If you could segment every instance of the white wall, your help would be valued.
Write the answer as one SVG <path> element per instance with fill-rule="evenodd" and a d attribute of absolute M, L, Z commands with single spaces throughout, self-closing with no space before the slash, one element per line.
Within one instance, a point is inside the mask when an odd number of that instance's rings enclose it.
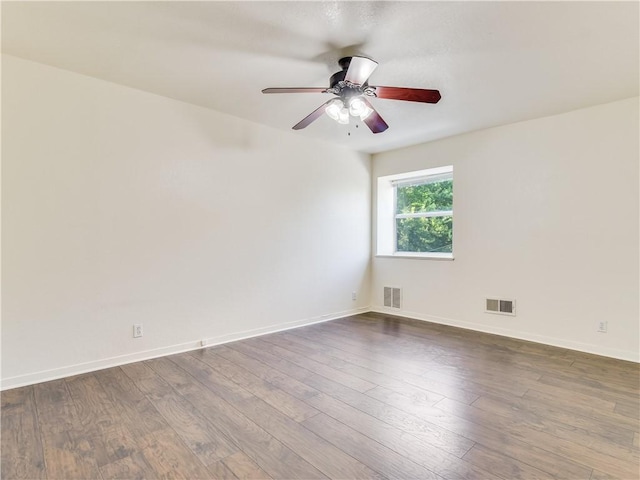
<path fill-rule="evenodd" d="M 2 294 L 2 384 L 4 388 L 195 347 L 201 338 L 219 341 L 328 318 L 368 307 L 370 243 L 370 157 L 187 104 L 13 57 L 2 56 Z M 132 324 L 143 323 L 144 338 L 132 339 Z M 355 303 L 351 298 L 352 290 L 360 295 Z"/>
<path fill-rule="evenodd" d="M 564 114 L 481 131 L 373 156 L 373 185 L 380 176 L 443 165 L 454 165 L 454 261 L 441 261 L 374 257 L 372 268 L 372 301 L 375 310 L 383 311 L 383 285 L 403 286 L 403 314 L 416 318 L 517 337 L 632 360 L 639 361 L 639 144 L 638 97 Z M 516 299 L 517 317 L 484 314 L 484 297 L 493 295 Z M 595 332 L 599 320 L 608 320 L 608 334 Z"/>
<path fill-rule="evenodd" d="M 201 339 L 217 342 L 369 309 L 382 310 L 382 285 L 402 285 L 405 315 L 638 361 L 638 98 L 555 116 L 478 132 L 374 156 L 372 176 L 369 157 L 195 106 L 9 56 L 2 55 L 2 389 L 195 347 Z M 455 261 L 373 258 L 370 299 L 370 178 L 447 164 L 455 165 Z M 482 312 L 486 294 L 517 298 L 517 317 L 492 316 Z M 132 324 L 144 324 L 144 338 L 132 339 Z M 609 320 L 608 334 L 595 333 L 596 321 Z M 358 291 L 358 301 L 351 301 L 351 291 Z"/>

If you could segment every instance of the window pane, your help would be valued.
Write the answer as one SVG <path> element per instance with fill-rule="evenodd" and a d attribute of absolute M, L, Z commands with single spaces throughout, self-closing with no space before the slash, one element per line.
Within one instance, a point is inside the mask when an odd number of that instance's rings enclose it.
<path fill-rule="evenodd" d="M 453 202 L 453 181 L 449 179 L 430 183 L 408 186 L 398 186 L 396 190 L 397 200 L 396 214 L 452 210 Z"/>
<path fill-rule="evenodd" d="M 398 252 L 435 252 L 452 253 L 452 238 L 453 230 L 452 226 L 453 220 L 451 216 L 443 216 L 441 217 L 425 217 L 396 219 L 397 249 Z"/>

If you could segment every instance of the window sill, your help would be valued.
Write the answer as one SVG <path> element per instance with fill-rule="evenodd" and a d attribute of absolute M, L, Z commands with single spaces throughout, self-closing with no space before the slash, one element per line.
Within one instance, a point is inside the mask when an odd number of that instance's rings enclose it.
<path fill-rule="evenodd" d="M 453 254 L 423 253 L 415 253 L 401 252 L 403 253 L 387 254 L 375 254 L 376 258 L 399 258 L 408 259 L 431 260 L 436 260 L 453 261 L 454 259 Z"/>

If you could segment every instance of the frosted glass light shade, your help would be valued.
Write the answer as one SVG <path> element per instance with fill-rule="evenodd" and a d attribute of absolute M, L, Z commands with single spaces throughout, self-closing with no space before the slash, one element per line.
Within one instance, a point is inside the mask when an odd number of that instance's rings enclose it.
<path fill-rule="evenodd" d="M 330 101 L 325 109 L 326 114 L 331 118 L 339 122 L 340 114 L 341 110 L 345 107 L 341 100 L 336 98 Z"/>
<path fill-rule="evenodd" d="M 372 110 L 365 102 L 361 97 L 355 97 L 350 100 L 349 105 L 349 112 L 352 116 L 359 117 L 362 119 L 366 118 L 372 111 Z"/>

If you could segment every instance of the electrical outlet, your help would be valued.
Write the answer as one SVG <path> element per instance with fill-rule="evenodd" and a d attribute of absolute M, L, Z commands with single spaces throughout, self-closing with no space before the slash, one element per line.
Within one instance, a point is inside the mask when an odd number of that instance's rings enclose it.
<path fill-rule="evenodd" d="M 598 323 L 598 327 L 597 332 L 602 333 L 607 333 L 608 326 L 608 322 L 606 321 L 599 321 Z"/>
<path fill-rule="evenodd" d="M 133 337 L 135 338 L 142 337 L 143 335 L 143 328 L 142 324 L 134 324 L 133 327 Z"/>
<path fill-rule="evenodd" d="M 352 292 L 352 301 L 356 301 L 357 299 L 357 292 L 353 291 L 355 292 Z"/>

